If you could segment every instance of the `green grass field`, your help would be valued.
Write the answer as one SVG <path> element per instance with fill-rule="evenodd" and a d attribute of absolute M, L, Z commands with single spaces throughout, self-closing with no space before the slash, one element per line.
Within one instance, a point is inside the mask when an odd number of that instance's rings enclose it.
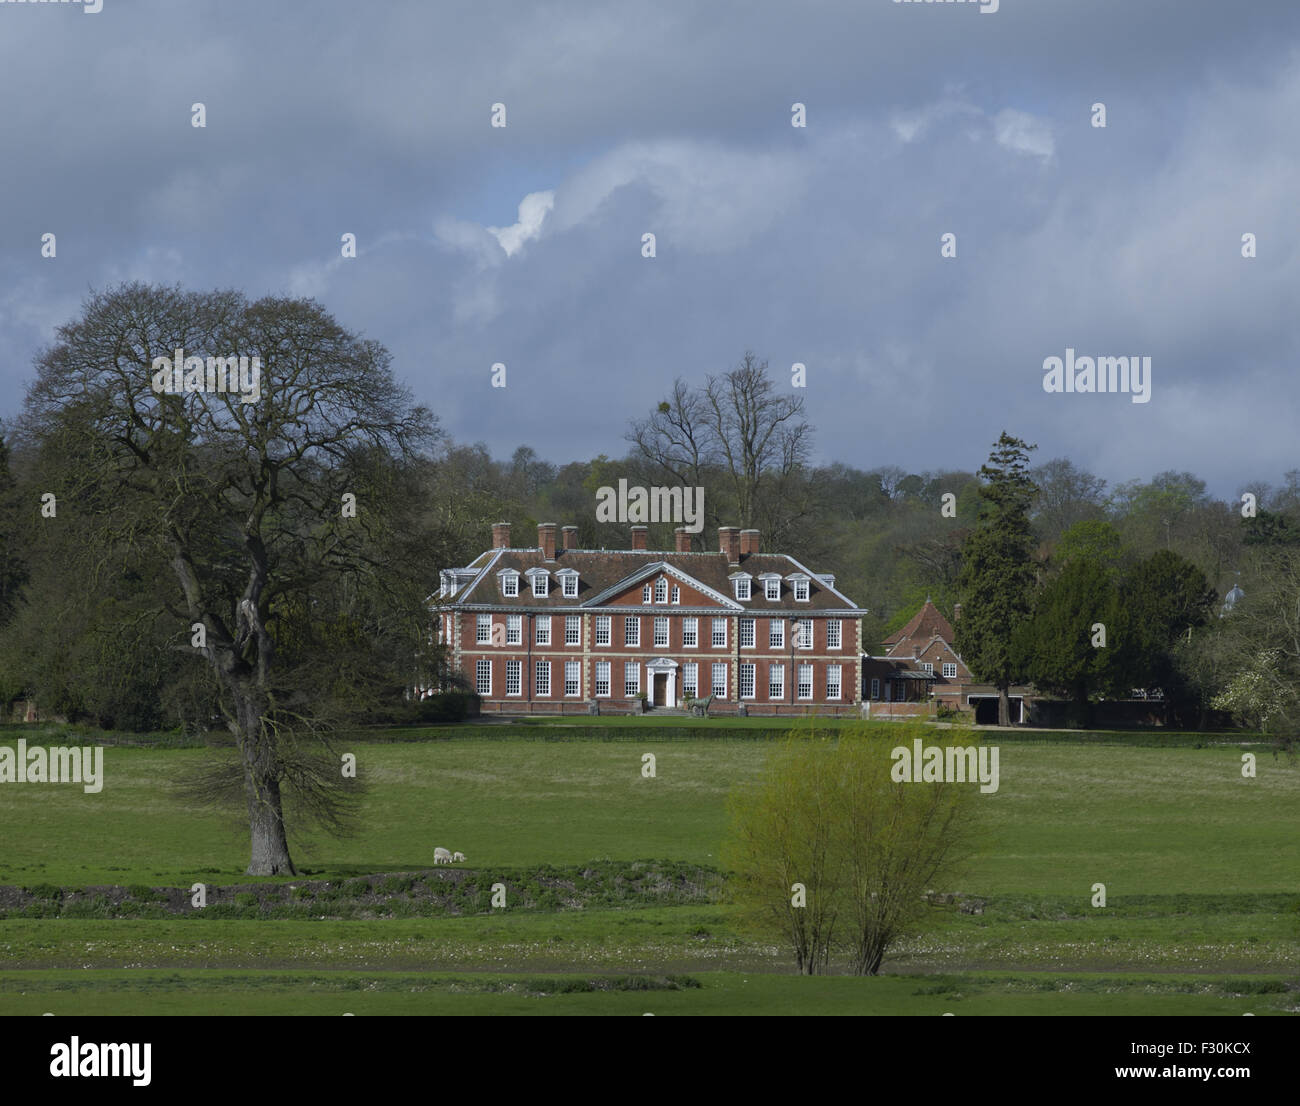
<path fill-rule="evenodd" d="M 967 1013 L 1225 1013 L 1294 1011 L 1300 979 L 1300 766 L 1260 752 L 1256 779 L 1242 779 L 1240 747 L 1102 745 L 1041 741 L 1002 744 L 999 791 L 981 798 L 988 844 L 953 890 L 984 899 L 980 915 L 934 907 L 923 929 L 894 948 L 880 980 L 794 978 L 784 951 L 739 931 L 725 903 L 390 918 L 242 920 L 195 915 L 158 918 L 12 917 L 0 920 L 0 1010 L 20 1014 L 71 1001 L 86 1012 L 338 1013 L 356 1003 L 355 1013 L 695 1013 L 832 1012 L 934 1014 L 947 995 Z M 295 843 L 295 862 L 313 880 L 430 869 L 435 844 L 463 851 L 484 881 L 499 871 L 656 857 L 716 868 L 728 789 L 760 771 L 768 741 L 724 735 L 685 739 L 637 720 L 624 740 L 590 739 L 578 725 L 556 741 L 508 735 L 347 745 L 368 788 L 359 833 L 345 842 L 321 837 Z M 245 883 L 247 832 L 237 815 L 185 808 L 172 786 L 206 754 L 199 749 L 116 746 L 106 749 L 104 791 L 90 796 L 74 785 L 0 785 L 0 885 L 146 885 L 157 887 Z M 643 992 L 608 986 L 609 977 L 687 974 L 698 984 Z M 519 972 L 570 981 L 571 989 L 531 990 Z M 31 744 L 81 743 L 82 738 L 23 732 Z M 1106 909 L 1089 905 L 1095 882 L 1107 887 Z M 656 754 L 656 778 L 642 778 L 642 754 Z"/>

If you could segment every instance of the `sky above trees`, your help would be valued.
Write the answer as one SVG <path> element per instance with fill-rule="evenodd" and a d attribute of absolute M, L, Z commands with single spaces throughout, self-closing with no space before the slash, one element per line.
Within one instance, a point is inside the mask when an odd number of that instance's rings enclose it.
<path fill-rule="evenodd" d="M 652 411 L 679 375 L 693 382 L 734 367 L 745 347 L 770 360 L 778 387 L 790 388 L 790 365 L 806 364 L 806 415 L 817 430 L 811 461 L 935 471 L 973 468 L 1004 426 L 1111 483 L 1173 471 L 1196 472 L 1219 497 L 1295 468 L 1294 300 L 1300 245 L 1292 188 L 1300 161 L 1300 67 L 1296 5 L 1098 0 L 1087 4 L 899 5 L 889 3 L 550 5 L 515 3 L 273 5 L 245 0 L 205 6 L 107 0 L 97 15 L 73 5 L 0 5 L 0 87 L 6 103 L 0 225 L 0 419 L 17 414 L 36 354 L 93 290 L 127 279 L 316 298 L 346 327 L 386 345 L 396 373 L 454 436 L 506 457 L 522 441 L 554 461 L 623 455 L 626 420 Z M 1151 356 L 1153 398 L 1044 393 L 1042 361 L 1070 349 L 1087 356 Z M 1258 257 L 1241 257 L 1241 234 L 1257 235 Z M 507 365 L 507 388 L 490 386 L 492 364 Z M 1093 103 L 1107 104 L 1107 128 L 1091 127 Z M 942 234 L 957 235 L 957 257 L 940 257 Z M 506 104 L 507 127 L 490 127 L 492 104 Z M 791 127 L 791 104 L 806 105 L 807 127 Z M 191 127 L 192 104 L 205 104 L 206 128 Z M 57 256 L 40 256 L 44 233 L 56 234 Z M 340 256 L 346 233 L 356 234 L 357 257 Z M 641 256 L 645 232 L 656 234 L 656 257 Z"/>

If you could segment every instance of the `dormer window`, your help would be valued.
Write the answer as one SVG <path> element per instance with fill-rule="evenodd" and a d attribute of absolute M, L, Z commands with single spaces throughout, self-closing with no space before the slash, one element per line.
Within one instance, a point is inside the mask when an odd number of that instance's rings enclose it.
<path fill-rule="evenodd" d="M 549 594 L 549 575 L 545 569 L 533 568 L 524 573 L 531 579 L 531 588 L 533 597 L 546 598 Z"/>
<path fill-rule="evenodd" d="M 576 598 L 578 594 L 578 573 L 572 569 L 562 569 L 556 575 L 560 578 L 562 587 L 562 595 L 566 598 Z"/>
<path fill-rule="evenodd" d="M 797 602 L 808 602 L 810 598 L 810 578 L 804 573 L 794 573 L 787 577 L 793 588 L 794 598 Z"/>
<path fill-rule="evenodd" d="M 733 591 L 734 595 L 737 600 L 746 601 L 750 600 L 752 595 L 752 578 L 747 574 L 736 574 L 731 577 L 733 585 Z"/>
<path fill-rule="evenodd" d="M 502 597 L 517 597 L 519 594 L 519 575 L 517 571 L 511 570 L 506 570 L 499 574 Z"/>
<path fill-rule="evenodd" d="M 656 604 L 668 602 L 668 586 L 667 581 L 664 577 L 660 577 L 654 584 L 654 601 Z"/>
<path fill-rule="evenodd" d="M 780 578 L 772 578 L 764 579 L 764 591 L 765 599 L 775 601 L 780 599 Z"/>

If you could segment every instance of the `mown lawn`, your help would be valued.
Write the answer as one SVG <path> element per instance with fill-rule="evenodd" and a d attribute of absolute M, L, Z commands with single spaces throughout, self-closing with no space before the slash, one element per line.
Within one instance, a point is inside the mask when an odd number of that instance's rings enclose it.
<path fill-rule="evenodd" d="M 428 869 L 435 845 L 465 852 L 473 868 L 660 857 L 715 865 L 726 823 L 725 798 L 732 785 L 756 776 L 768 744 L 719 740 L 657 742 L 650 732 L 644 742 L 443 741 L 425 744 L 357 744 L 358 771 L 369 787 L 359 834 L 345 841 L 321 837 L 295 843 L 295 860 L 307 872 L 337 874 Z M 1256 779 L 1242 779 L 1239 749 L 1009 744 L 1000 747 L 1000 790 L 980 799 L 989 833 L 987 846 L 958 889 L 978 894 L 1019 892 L 1089 897 L 1093 883 L 1105 883 L 1108 895 L 1293 891 L 1300 866 L 1300 840 L 1295 831 L 1300 803 L 1300 766 L 1261 755 Z M 105 786 L 99 794 L 86 794 L 76 785 L 0 785 L 0 884 L 151 883 L 188 886 L 198 880 L 243 881 L 248 833 L 237 811 L 224 815 L 187 807 L 169 788 L 206 755 L 202 750 L 112 747 L 105 750 Z M 641 776 L 643 753 L 656 754 L 656 778 Z"/>
<path fill-rule="evenodd" d="M 1241 778 L 1241 749 L 1009 742 L 1000 746 L 1000 788 L 980 799 L 987 832 L 983 851 L 949 890 L 978 897 L 980 913 L 933 907 L 923 928 L 895 945 L 878 980 L 792 978 L 787 952 L 738 928 L 726 903 L 349 920 L 244 920 L 198 916 L 149 919 L 19 918 L 0 919 L 0 1012 L 167 1013 L 770 1013 L 981 1014 L 1222 1014 L 1294 1012 L 1300 975 L 1300 847 L 1296 836 L 1300 766 L 1260 755 L 1256 780 Z M 296 863 L 312 879 L 428 870 L 435 844 L 463 851 L 483 879 L 498 870 L 656 857 L 717 867 L 730 787 L 759 773 L 768 742 L 724 736 L 686 740 L 649 729 L 626 740 L 511 738 L 358 743 L 351 747 L 368 790 L 358 835 L 343 841 L 320 837 L 295 842 Z M 0 786 L 0 885 L 173 885 L 245 883 L 247 832 L 238 815 L 188 807 L 173 786 L 207 755 L 203 750 L 115 746 L 105 749 L 105 787 L 93 796 L 74 785 Z M 631 974 L 649 981 L 680 974 L 697 982 L 640 992 L 609 981 Z M 1094 883 L 1107 885 L 1106 909 L 1091 906 Z M 643 753 L 656 755 L 656 777 L 641 776 Z"/>
<path fill-rule="evenodd" d="M 1052 979 L 998 972 L 920 977 L 804 977 L 750 973 L 701 972 L 683 976 L 602 977 L 589 974 L 537 977 L 515 974 L 445 975 L 402 973 L 174 972 L 163 974 L 117 971 L 97 973 L 89 982 L 81 972 L 0 973 L 0 1010 L 14 1015 L 276 1015 L 303 1016 L 458 1015 L 716 1015 L 1039 1016 L 1215 1016 L 1266 1015 L 1292 1012 L 1295 1002 L 1279 977 L 1063 975 Z"/>

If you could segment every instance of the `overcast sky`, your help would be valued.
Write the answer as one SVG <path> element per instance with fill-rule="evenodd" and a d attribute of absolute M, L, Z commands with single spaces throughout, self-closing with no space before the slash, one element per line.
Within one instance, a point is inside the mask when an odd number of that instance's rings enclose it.
<path fill-rule="evenodd" d="M 1002 428 L 1115 481 L 1188 468 L 1221 494 L 1300 466 L 1296 367 L 1300 284 L 1300 8 L 1293 0 L 1002 0 L 999 9 L 880 0 L 658 0 L 636 3 L 105 0 L 96 14 L 76 4 L 0 3 L 0 419 L 17 414 L 34 355 L 93 290 L 127 279 L 317 298 L 342 325 L 387 345 L 399 374 L 453 436 L 506 455 L 523 442 L 555 462 L 625 453 L 627 422 L 666 396 L 676 375 L 701 383 L 753 349 L 788 390 L 791 363 L 804 362 L 817 460 L 912 469 L 977 468 Z M 1080 355 L 1151 357 L 1151 402 L 1114 394 L 1046 394 L 1042 361 L 1071 347 Z M 492 363 L 507 364 L 507 388 L 490 387 Z M 342 234 L 357 235 L 357 258 L 340 257 Z M 956 234 L 957 258 L 940 257 L 942 234 Z M 57 257 L 41 258 L 42 234 L 57 235 Z M 1242 258 L 1244 233 L 1257 235 L 1257 258 Z M 655 233 L 657 257 L 642 258 L 643 233 Z M 791 127 L 793 103 L 805 104 L 807 127 Z M 490 126 L 493 103 L 506 105 L 506 127 Z M 205 104 L 206 128 L 191 126 L 193 103 Z M 1095 102 L 1106 104 L 1106 128 L 1091 126 Z"/>

